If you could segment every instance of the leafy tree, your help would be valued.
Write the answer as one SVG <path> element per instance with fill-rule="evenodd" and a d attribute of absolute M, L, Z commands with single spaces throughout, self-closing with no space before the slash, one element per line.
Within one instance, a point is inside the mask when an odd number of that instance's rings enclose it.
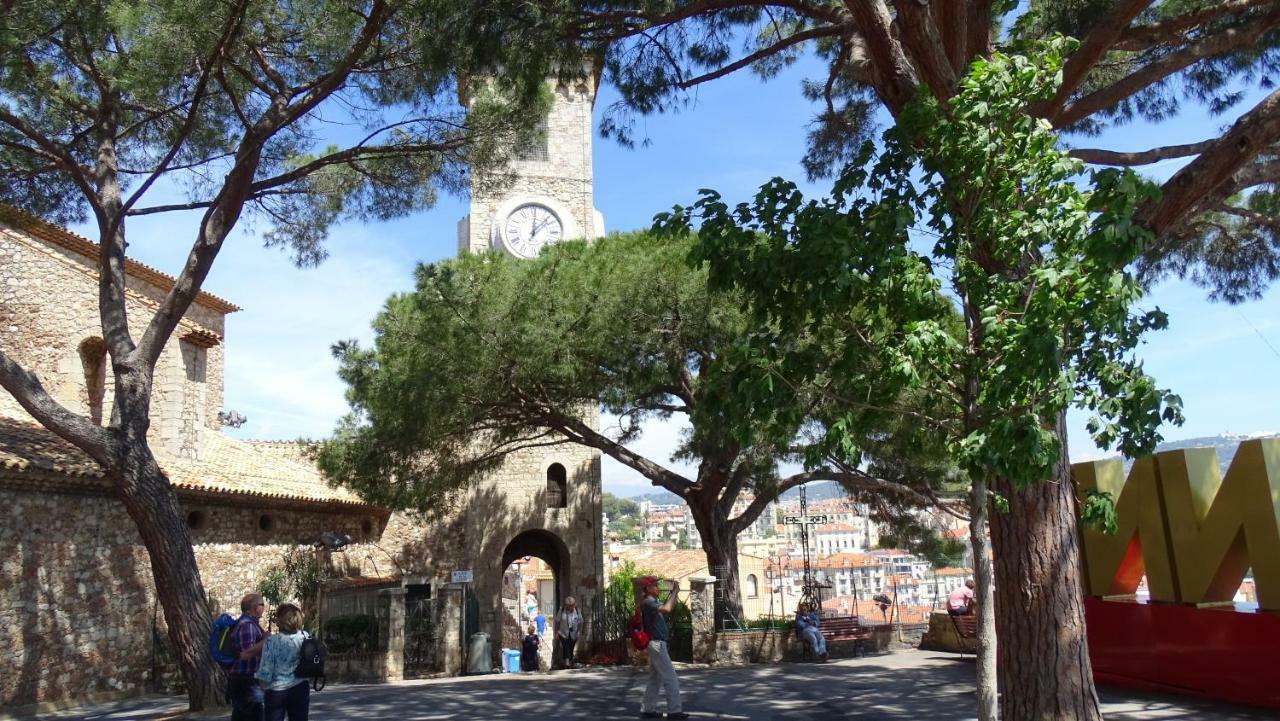
<path fill-rule="evenodd" d="M 22 348 L 0 348 L 0 384 L 37 421 L 99 462 L 136 525 L 150 557 L 156 588 L 193 710 L 221 697 L 213 682 L 217 673 L 204 649 L 209 623 L 206 598 L 178 501 L 147 442 L 154 369 L 169 338 L 199 292 L 226 239 L 244 217 L 259 220 L 266 244 L 287 247 L 303 265 L 323 259 L 323 239 L 336 221 L 394 218 L 431 205 L 439 192 L 463 189 L 467 165 L 493 165 L 505 149 L 533 132 L 548 66 L 582 67 L 575 48 L 538 31 L 538 10 L 529 4 L 425 0 L 306 0 L 287 2 L 232 0 L 46 0 L 3 3 L 0 45 L 0 200 L 58 222 L 91 221 L 98 235 L 101 332 L 114 376 L 112 414 L 105 426 L 58 404 L 24 363 Z M 172 221 L 172 233 L 191 245 L 176 282 L 150 318 L 126 317 L 127 218 L 195 210 Z M 465 113 L 457 104 L 455 71 L 480 73 L 503 69 Z M 185 202 L 168 202 L 174 192 L 187 195 Z"/>
<path fill-rule="evenodd" d="M 604 492 L 602 498 L 602 511 L 612 519 L 624 517 L 638 517 L 640 513 L 640 506 L 635 501 L 618 497 L 613 494 L 608 492 Z"/>
<path fill-rule="evenodd" d="M 1130 221 L 1135 209 L 1156 192 L 1130 172 L 1104 171 L 1090 174 L 1088 192 L 1075 184 L 1084 165 L 1057 148 L 1057 134 L 1027 112 L 1027 106 L 1053 98 L 1070 40 L 1048 42 L 1034 57 L 999 55 L 977 61 L 945 104 L 923 92 L 900 113 L 897 125 L 884 135 L 884 151 L 872 165 L 870 145 L 841 175 L 829 199 L 808 202 L 792 183 L 775 178 L 752 201 L 731 208 L 710 190 L 692 207 L 659 217 L 660 227 L 679 235 L 701 220 L 697 258 L 709 261 L 714 282 L 746 291 L 763 328 L 831 328 L 833 318 L 845 319 L 825 391 L 844 400 L 848 415 L 831 425 L 855 438 L 876 435 L 879 413 L 865 413 L 863 398 L 934 434 L 972 485 L 970 510 L 979 614 L 979 716 L 995 719 L 995 609 L 1012 609 L 1001 626 L 1002 639 L 1052 639 L 1089 678 L 1089 658 L 1082 633 L 1066 644 L 1061 625 L 1040 626 L 1021 604 L 1025 587 L 1045 578 L 1044 599 L 1055 608 L 1077 608 L 1082 594 L 1078 574 L 1061 571 L 1079 566 L 1075 544 L 1046 542 L 1030 526 L 1006 520 L 1026 510 L 1009 508 L 1008 498 L 1033 485 L 1054 485 L 1071 501 L 1059 419 L 1072 404 L 1096 414 L 1090 427 L 1096 441 L 1133 455 L 1154 449 L 1161 421 L 1181 421 L 1178 397 L 1159 390 L 1131 354 L 1145 331 L 1165 327 L 1166 317 L 1159 311 L 1131 314 L 1142 285 L 1126 268 L 1137 259 L 1150 232 Z M 773 360 L 763 372 L 797 385 L 815 373 L 811 358 L 794 354 L 774 333 L 753 336 L 756 352 Z M 1038 718 L 1045 714 L 1034 694 L 1005 692 L 1001 706 L 1009 718 Z M 993 599 L 985 529 L 991 499 L 999 510 L 990 526 L 1000 575 Z M 1097 697 L 1089 690 L 1072 705 L 1071 718 L 1097 716 Z M 1042 561 L 1027 567 L 1003 554 L 1017 548 Z M 915 249 L 911 234 L 918 231 L 934 240 L 925 254 Z M 966 333 L 949 332 L 954 306 L 962 311 Z M 866 324 L 865 308 L 878 308 L 891 323 Z M 772 407 L 767 385 L 755 384 L 763 408 Z M 1004 663 L 1000 669 L 1007 684 L 1018 677 Z M 919 391 L 926 389 L 936 402 L 922 407 Z M 963 186 L 946 182 L 955 176 L 971 179 Z"/>
<path fill-rule="evenodd" d="M 334 347 L 353 410 L 319 454 L 322 471 L 374 502 L 393 507 L 430 507 L 443 495 L 484 475 L 516 449 L 570 443 L 596 448 L 683 499 L 691 511 L 708 563 L 724 586 L 726 610 L 741 619 L 736 539 L 780 493 L 812 480 L 836 480 L 857 493 L 874 492 L 906 503 L 929 504 L 929 485 L 914 486 L 871 476 L 829 448 L 825 435 L 813 432 L 811 410 L 819 399 L 812 386 L 794 388 L 771 414 L 745 415 L 742 403 L 745 360 L 736 355 L 752 332 L 740 292 L 710 292 L 705 271 L 689 268 L 690 241 L 668 243 L 642 233 L 556 244 L 535 260 L 521 261 L 502 254 L 470 255 L 418 269 L 416 291 L 391 297 L 374 323 L 375 347 L 366 349 L 348 341 Z M 692 427 L 675 454 L 696 463 L 696 476 L 686 477 L 628 448 L 646 418 L 684 417 Z M 618 429 L 598 429 L 592 410 L 599 406 L 620 418 Z M 791 459 L 805 460 L 807 470 L 779 478 L 778 462 Z M 756 498 L 736 516 L 730 515 L 736 499 L 749 490 Z"/>
<path fill-rule="evenodd" d="M 1151 232 L 1137 263 L 1144 283 L 1175 273 L 1207 287 L 1214 298 L 1234 302 L 1256 296 L 1280 274 L 1280 227 L 1271 186 L 1280 178 L 1275 146 L 1280 139 L 1280 91 L 1270 90 L 1280 29 L 1280 4 L 1272 0 L 1034 0 L 1016 3 L 1008 0 L 837 2 L 833 0 L 631 0 L 567 5 L 564 13 L 570 33 L 602 47 L 609 77 L 623 97 L 608 113 L 602 130 L 626 143 L 635 141 L 635 114 L 676 111 L 692 100 L 697 86 L 745 69 L 767 79 L 809 52 L 827 63 L 827 73 L 804 83 L 804 92 L 818 107 L 804 164 L 811 177 L 825 177 L 843 168 L 875 132 L 880 109 L 897 119 L 921 91 L 947 107 L 971 63 L 996 51 L 1015 52 L 1025 43 L 1057 31 L 1081 39 L 1065 58 L 1058 90 L 1029 111 L 1077 141 L 1071 155 L 1091 164 L 1137 167 L 1175 158 L 1187 163 L 1138 206 L 1133 219 Z M 1075 575 L 1075 569 L 1059 569 L 1052 577 L 1034 578 L 1033 547 L 997 548 L 1010 567 L 996 570 L 1001 588 L 1024 588 L 1024 596 L 1003 607 L 1002 627 L 1034 614 L 1030 628 L 1059 629 L 1056 638 L 1029 637 L 1011 626 L 1001 642 L 1001 672 L 1011 687 L 1042 689 L 1034 698 L 1006 696 L 1006 710 L 1035 718 L 1073 718 L 1080 700 L 1094 697 L 1089 675 L 1078 666 L 1084 622 L 1080 604 L 1052 598 L 1057 577 Z M 1075 557 L 1074 501 L 1063 485 L 1045 484 L 1010 490 L 1006 496 L 1012 512 L 996 519 L 1020 538 L 1036 536 L 1035 549 L 1054 544 L 1045 557 Z M 1194 142 L 1117 151 L 1089 147 L 1089 139 L 1136 119 L 1161 123 L 1196 104 L 1225 119 Z M 1270 92 L 1252 107 L 1241 106 L 1251 85 Z M 1065 464 L 1059 464 L 1051 478 L 1067 480 Z M 974 179 L 950 176 L 946 180 L 963 187 Z M 1095 708 L 1081 718 L 1098 718 Z"/>

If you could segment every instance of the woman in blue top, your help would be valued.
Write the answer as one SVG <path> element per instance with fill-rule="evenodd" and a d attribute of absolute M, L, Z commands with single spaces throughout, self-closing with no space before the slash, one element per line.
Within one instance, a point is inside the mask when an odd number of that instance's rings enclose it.
<path fill-rule="evenodd" d="M 301 629 L 302 615 L 298 605 L 284 604 L 277 610 L 276 619 L 280 632 L 267 638 L 255 678 L 265 687 L 265 707 L 266 721 L 308 721 L 310 687 L 306 679 L 298 678 L 294 673 L 298 665 L 300 648 L 304 639 L 309 636 Z"/>

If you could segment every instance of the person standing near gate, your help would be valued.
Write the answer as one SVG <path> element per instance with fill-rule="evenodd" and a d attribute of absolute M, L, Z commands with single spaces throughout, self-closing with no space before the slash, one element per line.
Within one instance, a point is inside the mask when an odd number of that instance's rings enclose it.
<path fill-rule="evenodd" d="M 663 714 L 656 710 L 659 687 L 665 687 L 668 719 L 686 719 L 690 716 L 682 710 L 678 680 L 669 653 L 669 632 L 665 615 L 671 612 L 677 599 L 679 590 L 677 582 L 673 580 L 668 582 L 668 596 L 665 603 L 659 603 L 658 578 L 651 576 L 642 578 L 641 584 L 644 594 L 640 606 L 643 630 L 649 635 L 648 654 L 649 671 L 648 682 L 642 705 L 641 716 L 645 718 L 661 718 Z"/>
<path fill-rule="evenodd" d="M 565 599 L 563 609 L 556 615 L 555 622 L 556 637 L 560 657 L 565 668 L 574 668 L 574 650 L 582 624 L 582 616 L 576 605 L 576 600 L 570 596 Z"/>

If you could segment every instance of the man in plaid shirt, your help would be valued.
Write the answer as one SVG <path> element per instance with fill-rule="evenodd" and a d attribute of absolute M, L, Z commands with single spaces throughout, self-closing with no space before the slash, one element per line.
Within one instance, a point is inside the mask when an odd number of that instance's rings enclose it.
<path fill-rule="evenodd" d="M 265 610 L 265 602 L 262 594 L 250 593 L 243 597 L 241 604 L 242 615 L 233 629 L 234 648 L 239 649 L 239 655 L 228 671 L 227 697 L 232 707 L 231 721 L 264 721 L 264 694 L 254 677 L 258 667 L 266 635 L 258 622 Z"/>

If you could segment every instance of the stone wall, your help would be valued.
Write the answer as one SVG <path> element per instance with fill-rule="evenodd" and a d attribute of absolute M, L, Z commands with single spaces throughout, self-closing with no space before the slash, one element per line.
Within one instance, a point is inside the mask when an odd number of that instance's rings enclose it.
<path fill-rule="evenodd" d="M 172 680 L 163 610 L 158 612 L 149 561 L 134 525 L 119 502 L 107 495 L 49 493 L 0 488 L 0 546 L 8 550 L 0 559 L 0 707 L 89 697 L 107 692 L 136 693 L 151 687 L 154 675 Z M 193 530 L 197 560 L 214 610 L 239 613 L 238 602 L 286 552 L 312 541 L 321 529 L 336 528 L 359 533 L 367 515 L 293 510 L 269 510 L 272 526 L 269 530 L 259 527 L 263 513 L 259 508 L 202 503 L 185 505 L 188 512 L 205 513 L 203 526 Z"/>
<path fill-rule="evenodd" d="M 88 377 L 100 373 L 104 384 L 99 417 L 110 418 L 113 393 L 109 360 L 97 369 L 87 367 L 83 343 L 101 343 L 96 260 L 0 224 L 0 345 L 17 363 L 39 375 L 50 395 L 75 412 L 92 415 Z M 193 304 L 164 350 L 155 370 L 150 439 L 153 449 L 177 457 L 197 457 L 200 431 L 220 428 L 216 417 L 223 404 L 223 347 L 220 343 L 209 348 L 179 340 L 187 332 L 200 331 L 221 338 L 224 332 L 224 313 L 199 302 Z M 127 310 L 135 336 L 144 328 L 167 291 L 132 274 L 129 278 Z M 0 392 L 0 414 L 25 419 L 26 414 L 9 394 Z"/>

